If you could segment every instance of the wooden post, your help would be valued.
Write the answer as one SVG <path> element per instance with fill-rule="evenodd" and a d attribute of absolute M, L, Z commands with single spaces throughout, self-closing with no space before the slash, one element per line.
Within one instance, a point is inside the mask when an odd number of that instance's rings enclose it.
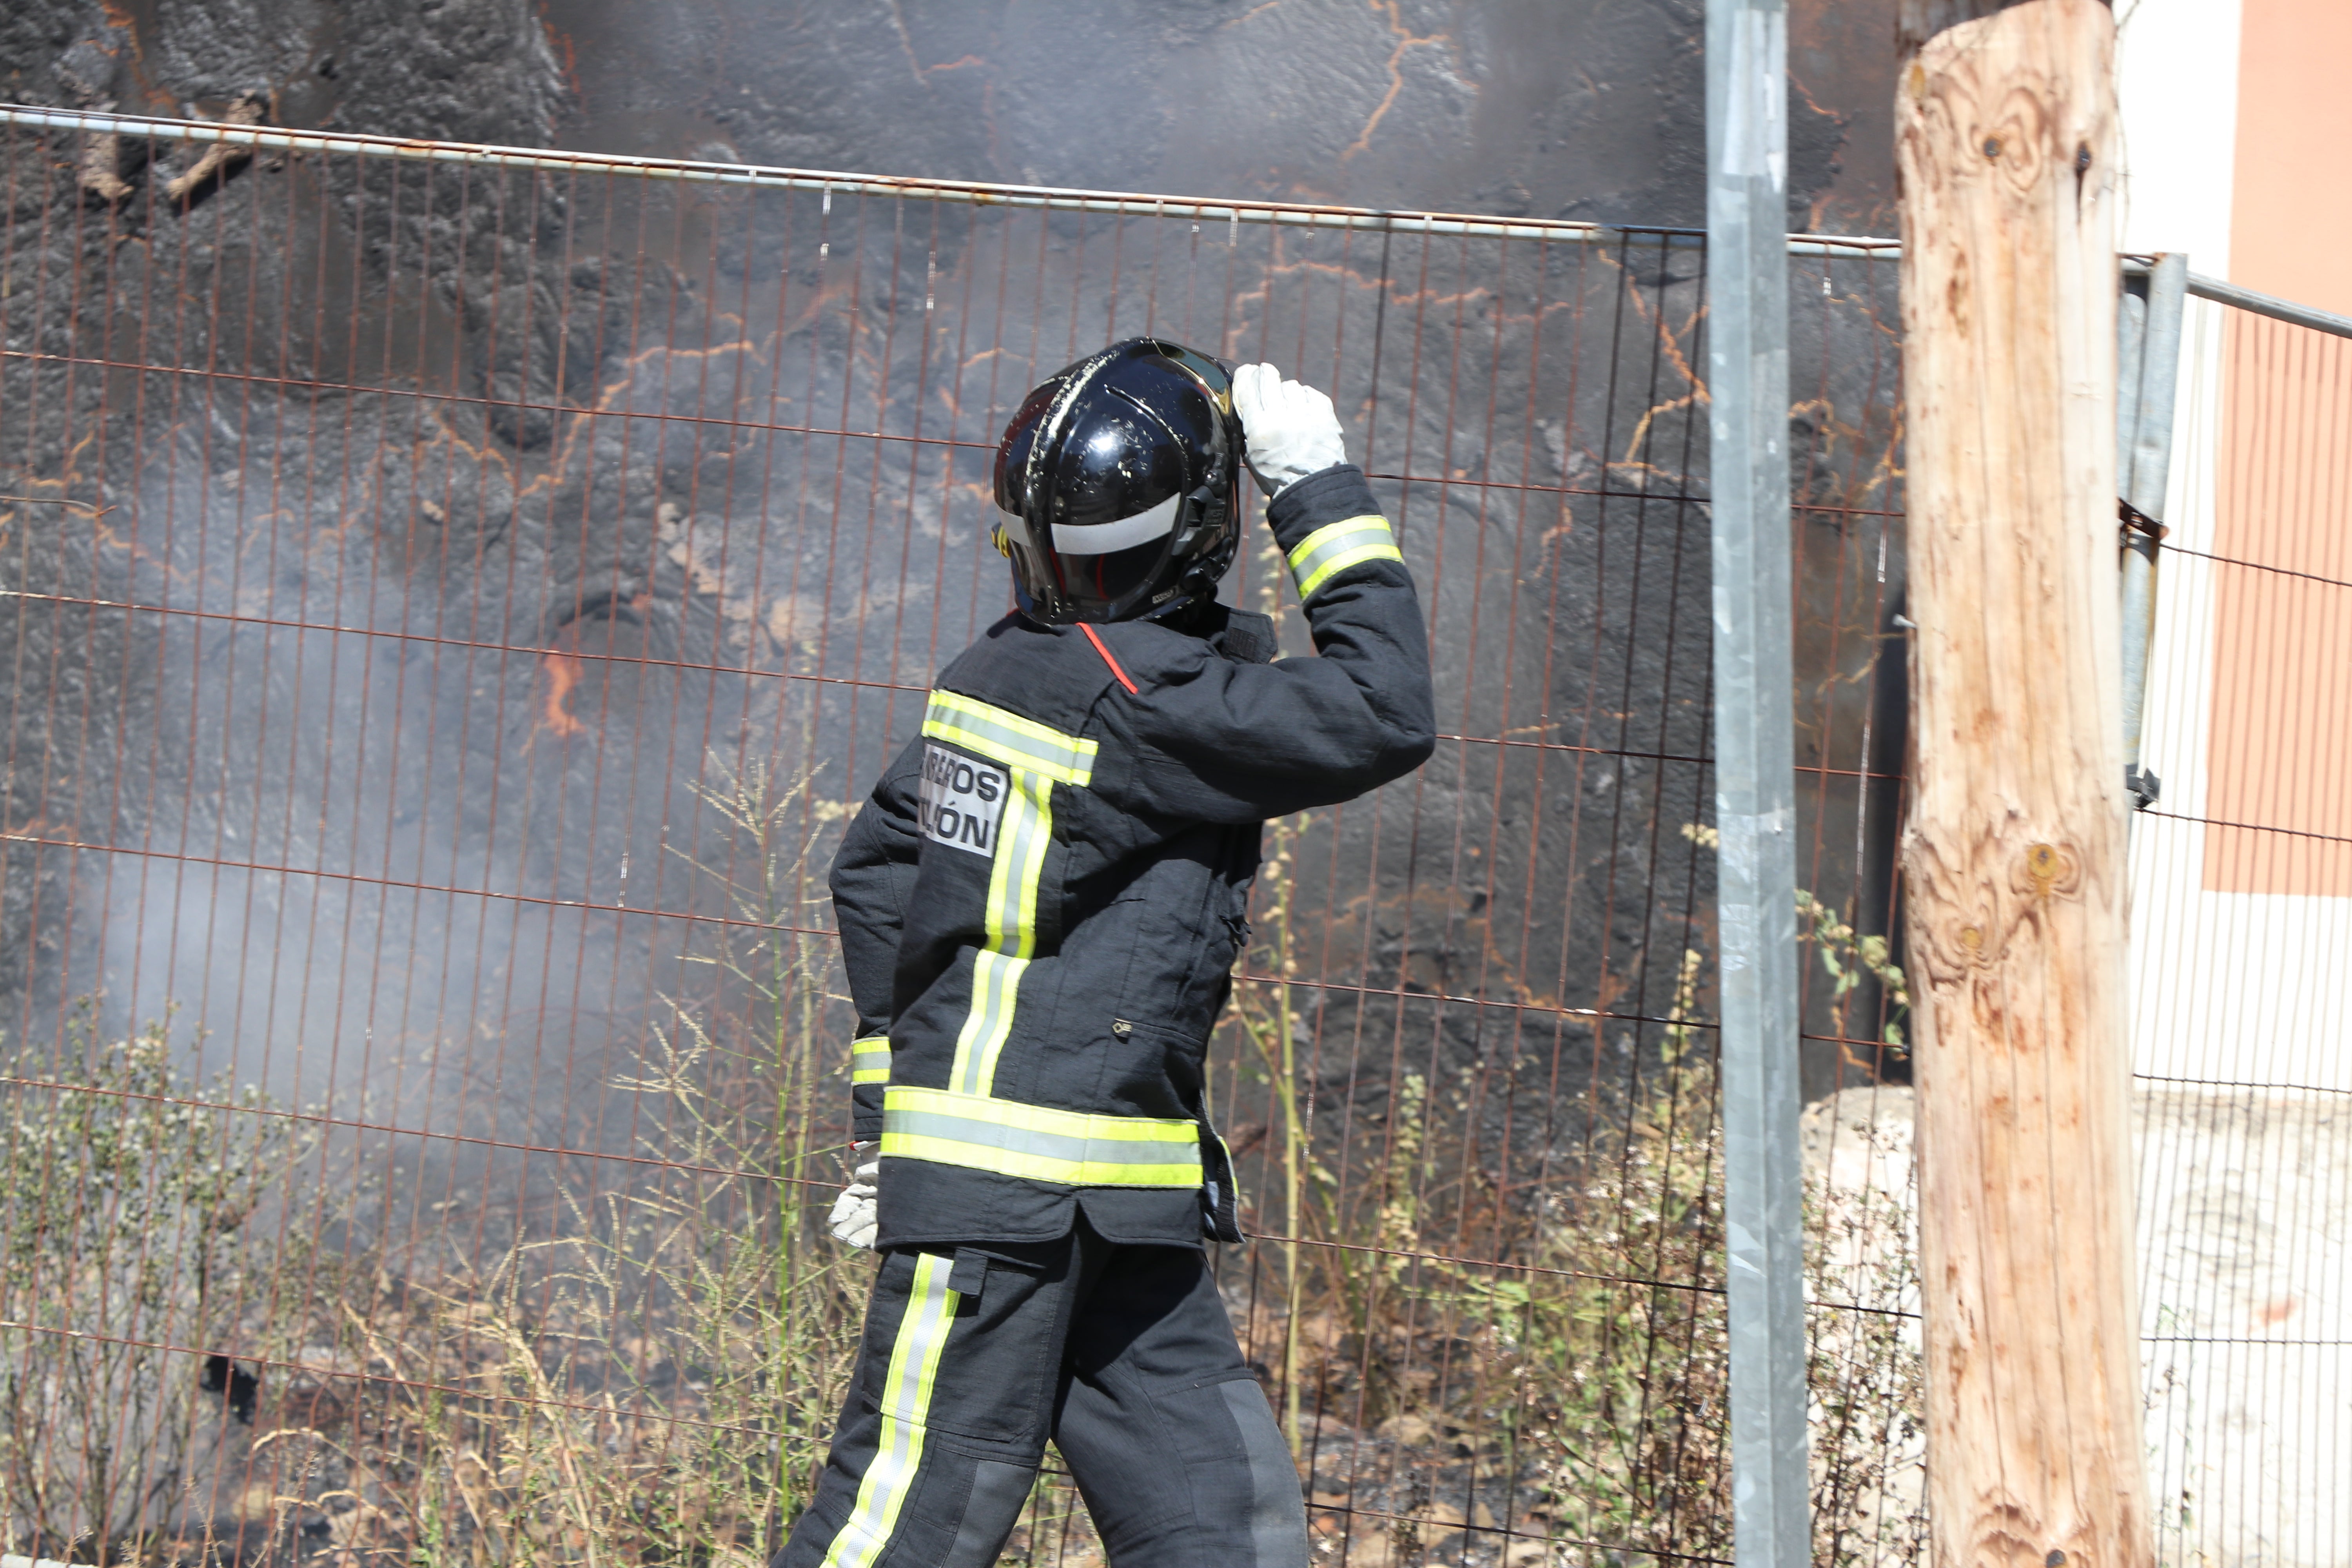
<path fill-rule="evenodd" d="M 1898 89 L 1913 681 L 1913 802 L 1904 846 L 1920 1120 L 1921 1250 L 1928 1376 L 1928 1468 L 1935 1562 L 1944 1568 L 2147 1568 L 2154 1560 L 2142 1436 L 2124 1024 L 2125 823 L 2120 726 L 2115 434 L 2116 132 L 2111 15 L 2097 0 L 2031 0 L 1937 34 L 1905 68 Z"/>

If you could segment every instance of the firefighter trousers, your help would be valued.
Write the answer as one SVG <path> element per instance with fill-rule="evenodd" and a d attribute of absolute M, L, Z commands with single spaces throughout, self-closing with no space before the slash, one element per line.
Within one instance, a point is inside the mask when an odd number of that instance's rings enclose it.
<path fill-rule="evenodd" d="M 1049 1437 L 1074 1476 L 1114 1568 L 1307 1568 L 1306 1520 L 1297 1471 L 1264 1394 L 1244 1362 L 1203 1255 L 1191 1248 L 1113 1244 L 1080 1222 L 1075 1233 L 1055 1242 L 957 1249 L 899 1248 L 883 1254 L 849 1395 L 814 1496 L 773 1568 L 990 1568 L 1025 1504 Z"/>

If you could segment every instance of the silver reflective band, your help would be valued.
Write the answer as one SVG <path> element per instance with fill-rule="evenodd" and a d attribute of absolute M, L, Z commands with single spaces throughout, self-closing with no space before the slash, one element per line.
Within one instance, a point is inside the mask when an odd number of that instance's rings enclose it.
<path fill-rule="evenodd" d="M 1052 531 L 1055 550 L 1073 554 L 1104 554 L 1163 539 L 1172 531 L 1182 496 L 1172 495 L 1145 510 L 1108 522 L 1091 524 L 1053 524 Z"/>
<path fill-rule="evenodd" d="M 892 1544 L 901 1512 L 920 1475 L 929 1419 L 940 1362 L 956 1322 L 960 1294 L 949 1285 L 953 1260 L 924 1253 L 916 1258 L 908 1300 L 887 1363 L 878 1414 L 881 1417 L 877 1453 L 861 1481 L 851 1512 L 832 1542 L 819 1568 L 874 1568 Z"/>
<path fill-rule="evenodd" d="M 1302 603 L 1308 598 L 1330 578 L 1354 565 L 1373 560 L 1403 561 L 1386 519 L 1372 513 L 1337 521 L 1313 531 L 1290 551 L 1288 558 Z"/>
<path fill-rule="evenodd" d="M 1196 1188 L 1202 1175 L 1197 1124 L 1186 1120 L 1125 1117 L 1065 1111 L 969 1094 L 898 1086 L 887 1090 L 882 1155 L 918 1159 L 1060 1184 Z"/>

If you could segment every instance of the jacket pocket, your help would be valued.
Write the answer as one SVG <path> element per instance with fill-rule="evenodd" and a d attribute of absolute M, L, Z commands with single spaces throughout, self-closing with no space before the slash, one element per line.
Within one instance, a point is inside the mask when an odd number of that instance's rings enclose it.
<path fill-rule="evenodd" d="M 1231 1152 L 1209 1118 L 1204 1090 L 1206 1042 L 1190 1031 L 1142 1024 L 1122 1017 L 1111 1020 L 1111 1050 L 1118 1069 L 1114 1081 L 1123 1105 L 1135 1107 L 1143 1114 L 1191 1118 L 1197 1126 L 1202 1178 L 1201 1192 L 1202 1232 L 1220 1242 L 1238 1243 L 1244 1239 L 1238 1228 L 1238 1198 Z"/>
<path fill-rule="evenodd" d="M 1108 1037 L 1099 1046 L 1105 1060 L 1100 1080 L 1099 1108 L 1120 1114 L 1169 1118 L 1197 1117 L 1205 1050 L 1204 1031 L 1173 1027 L 1124 1015 L 1103 1019 Z"/>

